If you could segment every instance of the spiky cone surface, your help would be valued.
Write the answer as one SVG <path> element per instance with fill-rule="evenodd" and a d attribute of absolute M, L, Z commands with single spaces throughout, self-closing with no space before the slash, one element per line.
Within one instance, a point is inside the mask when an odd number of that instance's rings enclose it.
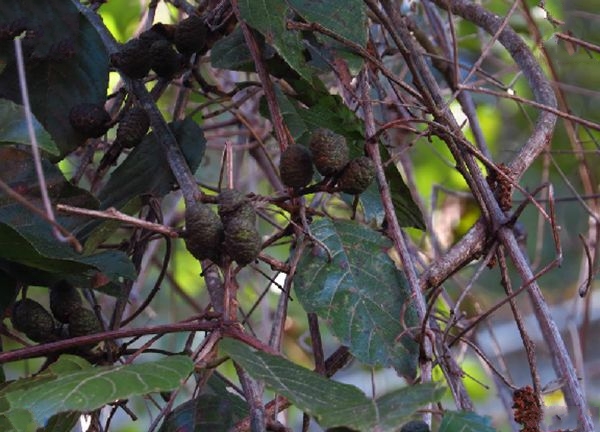
<path fill-rule="evenodd" d="M 150 39 L 142 39 L 136 38 L 130 40 L 122 46 L 120 51 L 111 55 L 110 60 L 113 65 L 127 76 L 134 79 L 140 79 L 145 77 L 149 72 L 151 65 L 150 47 L 153 41 Z"/>
<path fill-rule="evenodd" d="M 111 121 L 111 117 L 105 109 L 103 104 L 87 103 L 83 103 L 74 106 L 70 111 L 69 116 L 69 120 L 72 127 L 83 136 L 87 138 L 97 138 L 103 135 L 108 129 Z"/>
<path fill-rule="evenodd" d="M 203 19 L 196 15 L 190 15 L 189 17 L 179 22 L 175 29 L 174 42 L 176 47 L 179 52 L 185 55 L 190 55 L 194 53 L 204 54 L 206 51 L 206 40 L 209 29 L 207 25 Z"/>
<path fill-rule="evenodd" d="M 176 52 L 171 43 L 164 39 L 153 42 L 150 49 L 151 63 L 151 69 L 153 69 L 159 77 L 169 79 L 173 78 L 183 70 L 184 60 L 183 56 L 177 52 Z"/>
<path fill-rule="evenodd" d="M 103 329 L 101 324 L 95 312 L 86 308 L 82 307 L 70 313 L 68 324 L 68 333 L 70 337 L 76 337 L 89 335 L 101 332 Z"/>
<path fill-rule="evenodd" d="M 35 342 L 48 342 L 56 339 L 56 324 L 51 314 L 39 303 L 30 299 L 26 298 L 16 301 L 12 308 L 11 321 L 14 328 L 23 333 L 30 339 Z"/>
<path fill-rule="evenodd" d="M 251 203 L 244 194 L 234 189 L 224 189 L 219 194 L 217 198 L 218 206 L 218 212 L 225 229 L 226 229 L 231 220 L 239 218 L 246 220 L 249 224 L 255 224 L 256 220 L 256 213 L 254 208 Z"/>
<path fill-rule="evenodd" d="M 79 290 L 66 281 L 61 281 L 51 287 L 50 292 L 50 309 L 55 319 L 62 323 L 68 323 L 70 314 L 75 310 L 82 308 L 82 299 Z"/>
<path fill-rule="evenodd" d="M 362 156 L 351 160 L 344 169 L 337 183 L 338 187 L 344 192 L 351 194 L 359 194 L 365 191 L 375 178 L 375 166 L 369 157 Z"/>
<path fill-rule="evenodd" d="M 301 145 L 289 145 L 281 155 L 279 166 L 281 179 L 284 185 L 297 189 L 306 186 L 311 182 L 314 172 L 312 160 L 310 151 L 305 147 Z"/>
<path fill-rule="evenodd" d="M 124 114 L 117 127 L 116 138 L 125 148 L 131 148 L 140 143 L 148 131 L 150 126 L 149 118 L 145 110 L 141 107 L 133 106 Z"/>
<path fill-rule="evenodd" d="M 184 241 L 189 252 L 198 260 L 209 259 L 215 262 L 220 260 L 223 237 L 223 225 L 217 214 L 214 213 L 208 205 L 198 202 L 191 202 L 186 204 L 185 217 L 185 234 Z"/>
<path fill-rule="evenodd" d="M 225 239 L 224 244 L 226 253 L 235 261 L 241 266 L 247 265 L 255 260 L 259 255 L 261 248 L 261 242 L 260 235 L 256 229 L 255 224 L 241 218 L 237 218 L 230 221 L 225 232 Z"/>
<path fill-rule="evenodd" d="M 312 154 L 312 160 L 318 172 L 325 176 L 331 176 L 340 173 L 350 160 L 349 153 L 349 149 L 347 145 L 346 138 L 327 129 L 321 128 L 314 131 L 310 139 L 309 147 Z"/>

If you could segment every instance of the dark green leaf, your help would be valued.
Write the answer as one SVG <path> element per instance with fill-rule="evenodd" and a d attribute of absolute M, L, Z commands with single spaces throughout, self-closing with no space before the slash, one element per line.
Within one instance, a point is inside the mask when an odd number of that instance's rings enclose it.
<path fill-rule="evenodd" d="M 11 410 L 9 414 L 0 414 L 0 430 L 8 432 L 35 432 L 37 428 L 36 424 L 30 412 L 24 409 L 19 409 L 17 410 Z"/>
<path fill-rule="evenodd" d="M 63 0 L 48 0 L 41 2 L 34 0 L 0 1 L 0 16 L 3 23 L 9 23 L 22 18 L 30 31 L 29 36 L 22 40 L 24 50 L 28 88 L 33 113 L 49 133 L 60 150 L 61 157 L 68 154 L 84 142 L 84 138 L 74 131 L 70 125 L 68 118 L 70 110 L 73 106 L 84 102 L 101 103 L 105 100 L 108 81 L 108 55 L 96 31 L 91 25 L 77 10 L 72 2 Z M 21 103 L 16 64 L 12 51 L 12 44 L 8 44 L 11 53 L 7 65 L 0 76 L 0 97 Z"/>
<path fill-rule="evenodd" d="M 416 385 L 393 392 L 374 401 L 368 398 L 357 387 L 332 381 L 316 373 L 301 367 L 281 357 L 270 355 L 263 352 L 256 352 L 240 342 L 230 339 L 224 339 L 221 344 L 222 349 L 236 362 L 242 366 L 253 378 L 264 382 L 266 386 L 289 399 L 301 410 L 315 417 L 322 427 L 346 426 L 361 431 L 379 430 L 383 432 L 396 430 L 403 420 L 414 414 L 417 409 L 426 404 L 440 399 L 444 390 L 434 384 Z"/>
<path fill-rule="evenodd" d="M 142 195 L 148 195 L 160 198 L 170 192 L 175 184 L 175 180 L 161 148 L 156 140 L 154 133 L 151 133 L 137 146 L 112 174 L 108 182 L 98 195 L 101 202 L 101 208 L 115 207 L 119 209 L 132 199 Z M 171 123 L 170 126 L 192 172 L 196 171 L 204 154 L 206 143 L 202 130 L 190 117 L 183 120 Z"/>
<path fill-rule="evenodd" d="M 223 381 L 213 374 L 209 379 L 201 394 L 195 399 L 189 400 L 175 408 L 172 413 L 167 416 L 159 432 L 200 432 L 204 431 L 225 432 L 229 431 L 235 422 L 240 420 L 248 415 L 248 404 L 238 396 L 228 390 Z"/>
<path fill-rule="evenodd" d="M 412 418 L 416 411 L 428 403 L 439 401 L 445 393 L 445 389 L 432 383 L 428 383 L 423 385 L 415 385 L 397 390 L 377 398 L 376 403 L 378 408 L 379 424 L 384 430 L 390 430 L 397 431 L 399 426 Z"/>
<path fill-rule="evenodd" d="M 233 32 L 215 43 L 210 52 L 212 67 L 231 70 L 235 70 L 254 71 L 253 59 L 250 52 L 246 44 L 241 28 L 237 27 Z"/>
<path fill-rule="evenodd" d="M 55 238 L 49 223 L 7 195 L 0 193 L 0 258 L 34 269 L 59 275 L 63 278 L 72 275 L 79 275 L 91 280 L 99 271 L 115 281 L 122 277 L 134 280 L 136 274 L 132 264 L 123 253 L 115 251 L 106 251 L 93 255 L 83 255 L 74 251 L 71 246 Z M 32 156 L 29 152 L 9 147 L 2 147 L 0 151 L 0 178 L 31 204 L 40 209 L 43 208 Z M 87 192 L 71 185 L 57 168 L 44 159 L 42 164 L 50 200 L 54 204 L 61 203 L 89 207 L 97 206 L 96 200 Z M 71 228 L 82 222 L 82 218 L 58 216 L 57 221 L 64 227 Z M 8 272 L 14 277 L 14 273 Z"/>
<path fill-rule="evenodd" d="M 224 339 L 220 346 L 232 359 L 238 363 L 254 378 L 262 381 L 268 386 L 289 399 L 302 410 L 317 418 L 320 424 L 327 427 L 346 424 L 348 417 L 341 423 L 331 422 L 328 417 L 333 417 L 342 410 L 352 410 L 355 418 L 367 418 L 373 421 L 375 417 L 375 410 L 369 399 L 357 388 L 353 386 L 332 381 L 318 374 L 301 367 L 281 357 L 274 356 L 261 352 L 255 352 L 245 345 L 232 339 Z"/>
<path fill-rule="evenodd" d="M 13 304 L 17 296 L 19 289 L 18 281 L 11 275 L 2 270 L 0 266 L 0 313 L 3 313 L 7 308 Z M 3 368 L 0 368 L 0 382 L 4 382 L 4 373 Z"/>
<path fill-rule="evenodd" d="M 28 132 L 24 108 L 7 99 L 0 99 L 0 144 L 20 144 L 31 145 L 31 141 Z M 38 121 L 34 116 L 33 121 L 34 130 L 39 147 L 43 150 L 55 156 L 61 154 L 49 134 Z"/>
<path fill-rule="evenodd" d="M 243 19 L 252 27 L 260 32 L 265 38 L 266 43 L 273 46 L 285 61 L 299 74 L 305 79 L 310 82 L 312 78 L 312 71 L 306 63 L 303 52 L 304 48 L 298 32 L 291 31 L 287 30 L 286 21 L 291 11 L 285 0 L 241 0 L 239 4 L 240 13 Z"/>
<path fill-rule="evenodd" d="M 10 385 L 4 388 L 0 394 L 10 405 L 9 412 L 2 413 L 10 419 L 13 411 L 25 410 L 30 411 L 37 426 L 43 426 L 54 414 L 70 411 L 91 411 L 116 400 L 128 398 L 135 395 L 145 395 L 152 392 L 169 391 L 179 387 L 182 380 L 186 378 L 193 369 L 193 363 L 187 356 L 173 356 L 149 363 L 99 367 L 92 367 L 74 356 L 62 356 L 57 365 L 42 374 L 47 378 L 43 380 L 27 378 L 17 381 L 15 386 Z M 29 382 L 24 387 L 23 382 Z"/>
<path fill-rule="evenodd" d="M 80 412 L 65 412 L 52 416 L 46 425 L 42 428 L 38 428 L 37 432 L 71 432 L 80 420 L 81 414 Z"/>
<path fill-rule="evenodd" d="M 314 312 L 328 323 L 332 331 L 357 359 L 369 365 L 393 366 L 403 375 L 415 376 L 418 346 L 406 331 L 419 324 L 404 275 L 386 253 L 391 246 L 390 241 L 378 232 L 353 221 L 333 221 L 321 219 L 311 225 L 312 236 L 327 247 L 332 258 L 329 263 L 327 251 L 316 243 L 305 251 L 299 263 L 295 279 L 295 289 L 297 297 L 307 312 Z"/>
<path fill-rule="evenodd" d="M 425 230 L 425 225 L 421 211 L 413 199 L 410 191 L 404 181 L 397 167 L 394 163 L 388 163 L 391 158 L 385 147 L 380 146 L 381 157 L 384 165 L 386 178 L 390 187 L 391 196 L 397 219 L 401 226 L 413 227 L 421 230 Z"/>
<path fill-rule="evenodd" d="M 332 0 L 325 2 L 318 0 L 287 0 L 291 7 L 303 18 L 308 22 L 315 22 L 364 48 L 367 40 L 367 25 L 366 6 L 362 0 Z M 317 39 L 323 44 L 325 49 L 335 51 L 335 56 L 339 55 L 348 60 L 350 68 L 356 73 L 361 67 L 363 60 L 352 52 L 349 48 L 320 33 L 316 33 Z"/>
<path fill-rule="evenodd" d="M 487 417 L 483 417 L 473 412 L 459 411 L 445 411 L 439 430 L 439 432 L 495 432 L 496 430 L 491 425 L 491 420 Z"/>

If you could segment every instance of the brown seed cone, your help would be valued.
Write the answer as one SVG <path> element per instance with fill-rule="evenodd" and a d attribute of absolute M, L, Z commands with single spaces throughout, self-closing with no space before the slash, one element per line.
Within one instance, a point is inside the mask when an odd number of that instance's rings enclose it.
<path fill-rule="evenodd" d="M 195 202 L 186 204 L 185 218 L 186 228 L 184 240 L 188 250 L 197 260 L 209 259 L 215 262 L 219 262 L 221 253 L 221 247 L 223 239 L 223 224 L 217 215 L 205 204 L 198 202 Z"/>
<path fill-rule="evenodd" d="M 228 225 L 231 220 L 240 218 L 251 224 L 255 224 L 256 220 L 256 213 L 254 208 L 251 203 L 244 194 L 234 189 L 224 189 L 219 194 L 217 199 L 218 203 L 218 212 L 226 231 Z"/>
<path fill-rule="evenodd" d="M 14 328 L 23 333 L 30 339 L 35 342 L 48 342 L 56 339 L 56 324 L 51 314 L 39 303 L 30 299 L 26 298 L 16 301 L 12 308 L 11 321 Z"/>
<path fill-rule="evenodd" d="M 282 181 L 286 186 L 294 188 L 300 188 L 309 184 L 312 179 L 314 171 L 310 151 L 302 145 L 289 145 L 281 155 L 279 167 Z"/>
<path fill-rule="evenodd" d="M 131 148 L 140 143 L 147 133 L 150 126 L 150 122 L 146 111 L 140 107 L 131 107 L 123 116 L 119 123 L 116 134 L 116 138 L 125 148 Z"/>
<path fill-rule="evenodd" d="M 69 317 L 68 325 L 68 333 L 70 337 L 76 337 L 94 334 L 102 331 L 103 329 L 94 311 L 83 307 L 80 307 L 72 312 Z"/>
<path fill-rule="evenodd" d="M 110 60 L 113 65 L 127 76 L 134 79 L 140 79 L 145 77 L 149 72 L 151 65 L 150 47 L 152 42 L 152 38 L 144 39 L 134 38 L 123 45 L 120 51 L 111 55 Z"/>
<path fill-rule="evenodd" d="M 325 176 L 332 176 L 342 171 L 349 161 L 349 149 L 347 145 L 345 137 L 337 134 L 327 129 L 320 128 L 314 131 L 311 137 L 309 146 L 312 154 L 313 162 L 318 172 Z"/>
<path fill-rule="evenodd" d="M 79 290 L 66 281 L 61 281 L 51 287 L 50 292 L 50 309 L 55 319 L 62 323 L 68 323 L 70 314 L 75 310 L 82 308 L 82 300 Z"/>
<path fill-rule="evenodd" d="M 156 41 L 152 44 L 150 49 L 151 63 L 151 67 L 159 77 L 170 79 L 182 72 L 185 61 L 183 56 L 175 51 L 170 42 L 164 39 Z"/>
<path fill-rule="evenodd" d="M 103 104 L 83 103 L 73 107 L 70 111 L 69 116 L 69 120 L 72 127 L 78 132 L 86 138 L 97 138 L 103 135 L 108 130 L 111 118 L 107 111 L 104 108 Z"/>
<path fill-rule="evenodd" d="M 192 15 L 183 20 L 176 26 L 174 38 L 174 42 L 176 47 L 179 52 L 185 55 L 190 55 L 194 53 L 204 54 L 206 51 L 206 37 L 209 30 L 208 26 L 202 18 L 196 15 Z"/>
<path fill-rule="evenodd" d="M 372 161 L 368 157 L 362 156 L 351 160 L 342 172 L 337 184 L 342 191 L 351 194 L 359 194 L 365 191 L 375 178 L 375 167 Z"/>
<path fill-rule="evenodd" d="M 224 241 L 225 250 L 229 256 L 241 266 L 247 265 L 255 260 L 260 252 L 261 248 L 261 241 L 260 236 L 254 225 L 248 221 L 243 219 L 232 219 L 229 223 L 225 232 L 225 243 Z"/>

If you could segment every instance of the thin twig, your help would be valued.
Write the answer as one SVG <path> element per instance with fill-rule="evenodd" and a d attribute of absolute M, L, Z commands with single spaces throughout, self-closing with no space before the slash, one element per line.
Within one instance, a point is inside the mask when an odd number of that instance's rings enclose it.
<path fill-rule="evenodd" d="M 128 225 L 140 228 L 161 234 L 171 238 L 176 238 L 180 236 L 178 231 L 166 226 L 130 216 L 119 211 L 112 207 L 101 211 L 59 204 L 56 207 L 58 211 L 103 219 L 116 220 Z"/>

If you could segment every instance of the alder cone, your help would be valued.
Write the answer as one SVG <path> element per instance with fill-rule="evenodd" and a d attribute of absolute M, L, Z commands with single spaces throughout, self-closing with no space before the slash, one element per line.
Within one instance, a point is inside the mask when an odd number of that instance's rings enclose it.
<path fill-rule="evenodd" d="M 372 161 L 368 157 L 362 156 L 351 160 L 342 172 L 337 184 L 342 191 L 351 194 L 359 194 L 365 191 L 375 178 L 375 167 Z"/>
<path fill-rule="evenodd" d="M 146 111 L 140 107 L 131 107 L 123 116 L 119 123 L 116 134 L 116 138 L 125 148 L 131 148 L 140 143 L 147 133 L 150 126 L 150 122 Z"/>
<path fill-rule="evenodd" d="M 242 219 L 253 225 L 256 221 L 256 212 L 250 201 L 245 195 L 235 189 L 224 189 L 219 194 L 217 199 L 218 203 L 218 212 L 222 222 L 226 230 L 231 220 L 238 219 Z"/>
<path fill-rule="evenodd" d="M 30 339 L 35 342 L 48 342 L 56 339 L 56 332 L 55 334 L 56 325 L 52 316 L 39 302 L 26 298 L 16 301 L 12 308 L 11 321 L 14 328 L 23 333 Z"/>
<path fill-rule="evenodd" d="M 223 224 L 217 215 L 212 211 L 208 205 L 198 202 L 194 202 L 186 204 L 185 217 L 185 222 L 186 228 L 184 241 L 189 252 L 198 260 L 209 259 L 215 262 L 219 261 L 221 253 L 221 246 L 223 239 Z"/>
<path fill-rule="evenodd" d="M 73 311 L 82 308 L 82 300 L 79 290 L 66 281 L 61 281 L 50 288 L 50 309 L 55 319 L 62 323 L 69 323 L 69 317 Z"/>
<path fill-rule="evenodd" d="M 111 117 L 105 109 L 103 104 L 83 103 L 73 107 L 70 111 L 69 116 L 69 120 L 72 127 L 83 136 L 87 138 L 97 138 L 105 134 L 109 127 Z"/>
<path fill-rule="evenodd" d="M 135 38 L 130 40 L 122 46 L 120 51 L 111 55 L 110 60 L 113 65 L 127 76 L 134 79 L 140 79 L 145 77 L 149 72 L 151 65 L 150 45 L 154 41 L 150 37 L 146 39 Z"/>
<path fill-rule="evenodd" d="M 349 149 L 344 136 L 337 134 L 327 129 L 321 128 L 314 131 L 311 136 L 309 145 L 312 156 L 312 160 L 318 172 L 325 176 L 331 176 L 341 172 L 344 167 L 349 163 Z"/>
<path fill-rule="evenodd" d="M 246 265 L 254 261 L 259 255 L 261 248 L 261 241 L 260 236 L 253 223 L 243 219 L 239 218 L 230 221 L 225 231 L 225 243 L 224 241 L 225 250 L 229 256 L 241 266 Z"/>
<path fill-rule="evenodd" d="M 78 337 L 98 333 L 104 330 L 94 311 L 83 307 L 75 310 L 70 314 L 68 322 L 68 333 L 70 337 Z"/>
<path fill-rule="evenodd" d="M 202 18 L 196 15 L 192 15 L 187 18 L 179 22 L 175 29 L 174 42 L 177 49 L 181 54 L 189 55 L 196 53 L 204 54 L 206 51 L 206 40 L 209 29 L 207 25 Z"/>
<path fill-rule="evenodd" d="M 312 179 L 314 171 L 310 151 L 302 145 L 290 145 L 282 152 L 279 166 L 281 179 L 284 185 L 297 189 L 308 185 Z"/>
<path fill-rule="evenodd" d="M 159 77 L 170 79 L 177 75 L 183 68 L 184 61 L 183 56 L 175 51 L 170 42 L 164 39 L 153 42 L 150 49 L 151 67 Z"/>

